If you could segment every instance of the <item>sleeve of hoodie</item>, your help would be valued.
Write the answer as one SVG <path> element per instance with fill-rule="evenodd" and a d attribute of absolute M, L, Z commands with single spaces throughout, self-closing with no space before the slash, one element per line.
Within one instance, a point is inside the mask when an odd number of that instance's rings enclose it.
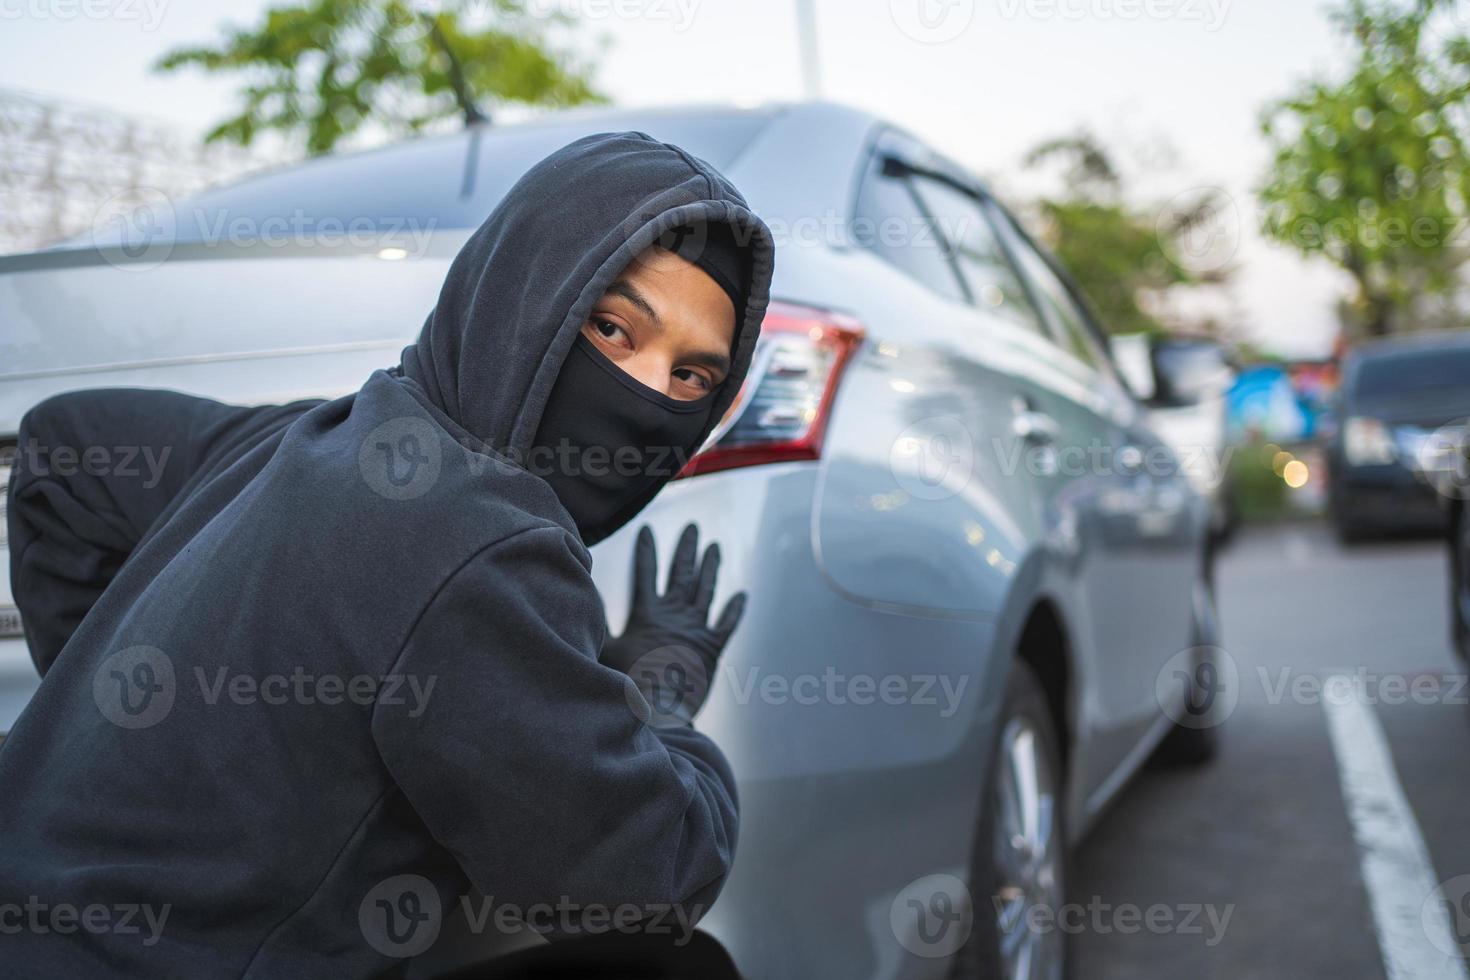
<path fill-rule="evenodd" d="M 587 568 L 560 528 L 546 527 L 520 532 L 482 552 L 455 574 L 425 609 L 392 672 L 435 686 L 416 717 L 413 703 L 375 708 L 373 730 L 382 758 L 428 828 L 484 893 L 523 909 L 542 901 L 611 910 L 634 907 L 649 913 L 678 904 L 694 920 L 708 910 L 731 867 L 738 821 L 733 775 L 717 746 L 692 728 L 655 729 L 640 722 L 629 699 L 640 697 L 629 678 L 596 662 L 604 628 L 601 603 Z"/>
<path fill-rule="evenodd" d="M 22 418 L 9 486 L 6 512 L 12 594 L 21 615 L 32 659 L 43 675 L 136 545 L 174 499 L 221 436 L 254 411 L 168 391 L 133 389 L 96 389 L 55 396 L 37 405 Z"/>

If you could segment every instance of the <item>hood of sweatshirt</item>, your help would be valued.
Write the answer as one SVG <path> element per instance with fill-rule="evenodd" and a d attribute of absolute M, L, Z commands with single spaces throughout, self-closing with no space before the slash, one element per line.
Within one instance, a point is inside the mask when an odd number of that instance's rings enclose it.
<path fill-rule="evenodd" d="M 458 253 L 417 341 L 404 350 L 399 370 L 430 403 L 476 441 L 515 461 L 527 458 L 558 374 L 595 303 L 640 252 L 682 225 L 727 224 L 745 255 L 750 276 L 731 348 L 731 368 L 694 446 L 701 445 L 732 403 L 747 372 L 769 298 L 775 248 L 769 229 L 751 210 L 740 192 L 710 165 L 679 148 L 638 132 L 594 134 L 569 144 L 528 170 Z M 632 517 L 672 476 L 672 472 L 644 492 L 626 517 Z"/>

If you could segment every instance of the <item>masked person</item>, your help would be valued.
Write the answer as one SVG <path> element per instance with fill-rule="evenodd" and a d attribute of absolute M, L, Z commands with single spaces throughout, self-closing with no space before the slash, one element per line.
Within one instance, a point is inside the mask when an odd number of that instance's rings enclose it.
<path fill-rule="evenodd" d="M 688 725 L 741 608 L 741 596 L 708 626 L 718 552 L 698 556 L 692 528 L 679 543 L 667 592 L 654 593 L 652 536 L 640 535 L 632 615 L 623 636 L 608 639 L 586 547 L 627 523 L 700 446 L 729 407 L 750 363 L 773 272 L 772 237 L 733 186 L 704 162 L 638 132 L 585 137 L 530 169 L 458 254 L 417 342 L 349 397 L 252 410 L 166 392 L 119 390 L 60 395 L 30 412 L 23 424 L 8 508 L 13 588 L 43 682 L 0 751 L 0 908 L 24 918 L 0 940 L 3 976 L 300 977 L 376 975 L 426 948 L 471 883 L 502 908 L 597 910 L 602 929 L 676 906 L 693 919 L 712 903 L 730 868 L 738 823 L 732 773 L 716 746 Z M 75 465 L 90 446 L 136 448 L 134 469 Z M 575 933 L 565 915 L 534 927 Z"/>

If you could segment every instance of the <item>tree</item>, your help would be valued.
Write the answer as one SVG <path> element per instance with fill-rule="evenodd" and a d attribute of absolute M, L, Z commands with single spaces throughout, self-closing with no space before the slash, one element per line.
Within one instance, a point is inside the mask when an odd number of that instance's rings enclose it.
<path fill-rule="evenodd" d="M 1435 301 L 1453 305 L 1466 255 L 1460 233 L 1470 215 L 1470 161 L 1465 140 L 1470 79 L 1470 40 L 1440 28 L 1442 0 L 1351 0 L 1333 16 L 1355 49 L 1353 67 L 1344 80 L 1309 80 L 1295 95 L 1266 107 L 1261 126 L 1274 154 L 1270 170 L 1259 189 L 1266 235 L 1309 256 L 1325 257 L 1347 271 L 1355 285 L 1346 317 L 1374 337 L 1408 327 Z"/>
<path fill-rule="evenodd" d="M 371 121 L 394 135 L 411 135 L 438 121 L 459 115 L 468 125 L 486 119 L 485 102 L 561 106 L 605 100 L 593 89 L 588 71 L 568 53 L 551 47 L 547 29 L 567 25 L 566 17 L 532 15 L 523 0 L 448 0 L 424 10 L 422 0 L 308 0 L 269 9 L 257 27 L 229 30 L 219 46 L 178 48 L 165 54 L 154 67 L 164 73 L 195 66 L 212 73 L 239 72 L 247 76 L 240 113 L 217 124 L 205 138 L 248 145 L 262 132 L 272 130 L 303 139 L 308 154 L 324 154 Z M 490 25 L 474 29 L 464 15 L 470 2 L 489 15 Z"/>
<path fill-rule="evenodd" d="M 1124 201 L 1123 181 L 1109 153 L 1093 135 L 1084 131 L 1041 143 L 1026 154 L 1025 165 L 1033 168 L 1053 160 L 1063 163 L 1061 194 L 1035 202 L 1042 226 L 1042 236 L 1091 301 L 1103 325 L 1112 333 L 1166 332 L 1161 315 L 1165 293 L 1173 287 L 1224 283 L 1232 271 L 1224 265 L 1188 261 L 1193 250 L 1185 242 L 1213 220 L 1218 197 L 1202 192 L 1164 209 L 1139 209 Z"/>

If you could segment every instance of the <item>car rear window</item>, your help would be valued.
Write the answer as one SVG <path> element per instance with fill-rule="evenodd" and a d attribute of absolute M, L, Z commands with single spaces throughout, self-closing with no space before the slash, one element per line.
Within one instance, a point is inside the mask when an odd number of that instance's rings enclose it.
<path fill-rule="evenodd" d="M 1462 349 L 1442 349 L 1366 359 L 1360 364 L 1355 385 L 1356 394 L 1364 398 L 1375 398 L 1430 388 L 1470 388 L 1470 348 Z"/>
<path fill-rule="evenodd" d="M 587 113 L 576 118 L 476 130 L 407 142 L 378 150 L 341 155 L 280 169 L 203 193 L 174 204 L 174 242 L 235 241 L 274 236 L 286 241 L 375 230 L 390 232 L 477 227 L 522 174 L 542 158 L 575 139 L 598 132 L 636 130 L 681 147 L 719 169 L 728 167 L 774 114 L 776 110 L 721 110 L 686 114 Z M 97 237 L 96 245 L 117 244 Z"/>

